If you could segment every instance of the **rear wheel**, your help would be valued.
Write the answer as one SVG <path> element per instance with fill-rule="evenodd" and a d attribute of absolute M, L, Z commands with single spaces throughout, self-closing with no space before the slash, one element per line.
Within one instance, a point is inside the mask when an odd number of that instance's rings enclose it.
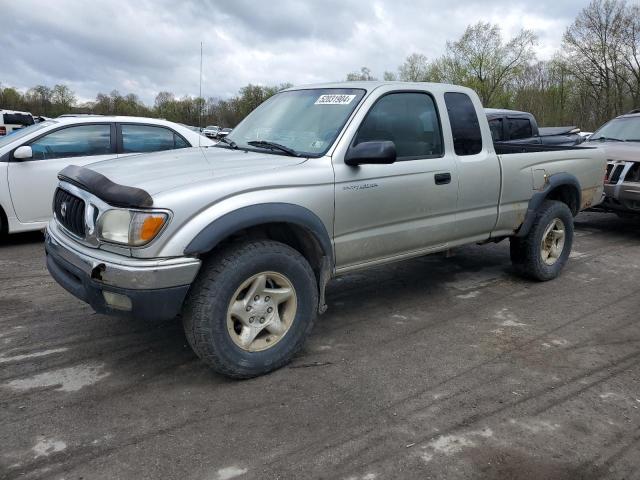
<path fill-rule="evenodd" d="M 288 363 L 296 352 L 301 349 L 313 325 L 317 313 L 318 289 L 313 271 L 304 257 L 289 246 L 273 241 L 253 241 L 225 248 L 216 254 L 205 264 L 188 297 L 183 318 L 183 323 L 188 341 L 197 355 L 219 373 L 234 378 L 249 378 L 270 372 Z"/>
<path fill-rule="evenodd" d="M 528 234 L 523 238 L 512 237 L 510 241 L 510 248 L 511 260 L 518 271 L 527 277 L 540 281 L 547 281 L 557 277 L 568 260 L 572 247 L 574 231 L 573 216 L 567 205 L 561 202 L 549 200 L 543 203 Z"/>

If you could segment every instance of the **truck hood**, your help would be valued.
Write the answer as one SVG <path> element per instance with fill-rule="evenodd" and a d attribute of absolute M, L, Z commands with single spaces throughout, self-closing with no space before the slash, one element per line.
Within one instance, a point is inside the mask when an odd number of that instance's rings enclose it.
<path fill-rule="evenodd" d="M 122 157 L 91 164 L 87 167 L 101 174 L 118 184 L 140 188 L 152 195 L 178 187 L 212 179 L 217 179 L 232 175 L 242 175 L 290 166 L 304 162 L 307 158 L 302 158 L 215 147 L 191 148 Z"/>
<path fill-rule="evenodd" d="M 601 142 L 596 141 L 592 142 L 589 142 L 583 145 L 590 146 L 596 146 L 602 148 L 605 152 L 607 160 L 616 160 L 640 162 L 640 142 Z"/>

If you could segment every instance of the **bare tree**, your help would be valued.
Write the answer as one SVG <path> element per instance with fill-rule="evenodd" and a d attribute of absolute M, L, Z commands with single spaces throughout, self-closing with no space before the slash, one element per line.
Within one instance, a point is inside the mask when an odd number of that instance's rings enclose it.
<path fill-rule="evenodd" d="M 397 81 L 398 78 L 395 72 L 387 71 L 386 70 L 383 74 L 383 80 L 386 81 Z"/>
<path fill-rule="evenodd" d="M 484 104 L 489 106 L 500 91 L 521 72 L 535 57 L 533 48 L 537 41 L 535 34 L 528 30 L 524 30 L 505 43 L 503 40 L 499 26 L 488 23 L 481 22 L 468 26 L 461 38 L 454 42 L 447 42 L 445 55 L 437 61 L 433 73 L 442 80 L 454 83 L 470 86 L 476 90 Z"/>
<path fill-rule="evenodd" d="M 429 74 L 429 63 L 427 58 L 424 54 L 414 53 L 407 57 L 402 65 L 398 69 L 399 76 L 400 80 L 410 82 L 420 82 L 427 81 Z"/>
<path fill-rule="evenodd" d="M 371 75 L 371 70 L 367 67 L 361 67 L 360 72 L 352 72 L 347 74 L 346 81 L 374 81 L 377 79 Z"/>
<path fill-rule="evenodd" d="M 626 83 L 625 52 L 626 34 L 630 27 L 627 8 L 623 1 L 613 0 L 593 0 L 590 4 L 580 12 L 572 25 L 568 27 L 563 37 L 563 44 L 569 69 L 592 99 L 595 116 L 597 120 L 603 121 L 622 111 L 624 105 L 622 88 Z"/>
<path fill-rule="evenodd" d="M 69 113 L 76 102 L 76 98 L 75 95 L 68 86 L 61 84 L 56 84 L 51 91 L 52 115 L 57 116 L 65 113 Z"/>

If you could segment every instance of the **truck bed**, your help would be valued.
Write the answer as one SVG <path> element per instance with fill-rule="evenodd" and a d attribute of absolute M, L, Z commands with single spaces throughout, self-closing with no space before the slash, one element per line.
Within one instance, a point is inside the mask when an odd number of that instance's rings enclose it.
<path fill-rule="evenodd" d="M 605 165 L 603 151 L 594 147 L 545 145 L 541 144 L 502 144 L 496 141 L 495 148 L 500 162 L 502 174 L 502 184 L 500 193 L 499 216 L 494 235 L 504 235 L 518 228 L 526 214 L 531 193 L 542 191 L 545 187 L 548 178 L 554 175 L 569 172 L 578 182 L 581 187 L 579 211 L 601 201 L 603 189 L 602 181 L 597 179 L 603 179 Z"/>
<path fill-rule="evenodd" d="M 524 143 L 520 144 L 504 142 L 494 142 L 495 152 L 500 155 L 505 155 L 519 153 L 545 152 L 554 151 L 561 151 L 581 149 L 591 149 L 597 147 L 586 147 L 581 145 L 575 146 L 569 146 L 537 144 L 530 144 Z"/>

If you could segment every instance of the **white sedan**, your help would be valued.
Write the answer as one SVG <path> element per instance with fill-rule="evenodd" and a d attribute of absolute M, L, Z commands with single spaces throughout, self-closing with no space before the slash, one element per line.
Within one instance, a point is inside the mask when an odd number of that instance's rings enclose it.
<path fill-rule="evenodd" d="M 18 131 L 5 137 L 0 137 L 0 234 L 37 230 L 44 227 L 52 215 L 52 199 L 58 180 L 57 173 L 68 165 L 85 165 L 106 159 L 141 153 L 213 145 L 213 142 L 200 134 L 173 122 L 149 118 L 117 116 L 82 115 L 78 116 L 66 116 L 44 121 Z"/>

